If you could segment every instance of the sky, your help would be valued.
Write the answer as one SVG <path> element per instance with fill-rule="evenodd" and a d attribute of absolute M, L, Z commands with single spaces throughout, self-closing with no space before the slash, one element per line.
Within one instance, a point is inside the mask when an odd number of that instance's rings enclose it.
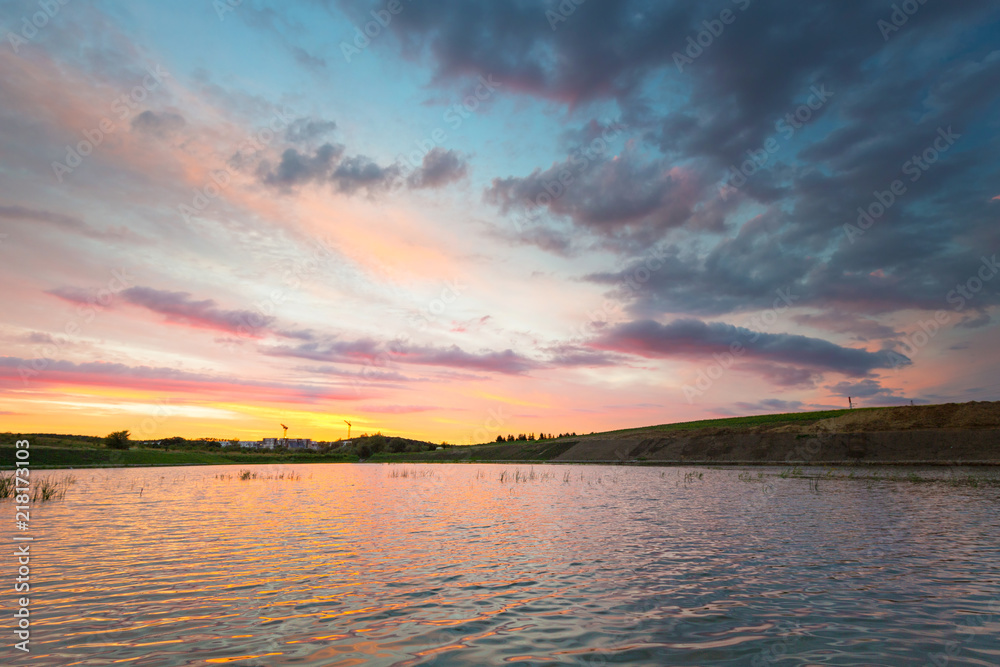
<path fill-rule="evenodd" d="M 327 440 L 374 432 L 462 444 L 494 440 L 498 434 L 587 432 L 725 416 L 863 406 L 995 400 L 1000 390 L 997 320 L 1000 238 L 1000 7 L 990 1 L 716 2 L 380 0 L 110 2 L 0 1 L 0 431 L 100 434 L 128 428 L 135 440 L 174 436 L 255 439 L 282 435 Z"/>

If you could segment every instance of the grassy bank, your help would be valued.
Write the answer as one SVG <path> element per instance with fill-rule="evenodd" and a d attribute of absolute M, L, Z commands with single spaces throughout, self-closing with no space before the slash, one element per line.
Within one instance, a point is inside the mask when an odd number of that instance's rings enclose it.
<path fill-rule="evenodd" d="M 566 454 L 565 460 L 598 462 L 611 461 L 636 463 L 727 462 L 735 460 L 765 464 L 786 461 L 789 447 L 796 459 L 809 461 L 863 459 L 868 462 L 964 460 L 969 461 L 1000 461 L 1000 402 L 971 403 L 786 413 L 691 421 L 538 440 L 515 440 L 472 445 L 435 446 L 430 443 L 378 434 L 355 438 L 352 445 L 325 453 L 306 451 L 256 451 L 213 448 L 200 441 L 183 441 L 183 447 L 111 449 L 101 446 L 99 438 L 53 434 L 0 434 L 0 468 L 14 467 L 14 439 L 30 440 L 32 467 L 52 467 L 306 463 L 351 462 L 361 460 L 376 462 L 547 462 Z M 955 429 L 961 438 L 939 444 L 936 429 Z M 796 453 L 813 441 L 826 443 L 821 457 L 818 452 Z M 838 442 L 831 434 L 844 434 L 855 439 Z"/>
<path fill-rule="evenodd" d="M 116 450 L 100 448 L 31 446 L 30 462 L 32 468 L 64 468 L 173 465 L 272 464 L 281 463 L 323 463 L 356 461 L 357 457 L 344 454 L 322 454 L 306 452 L 286 453 L 261 453 L 182 451 L 136 448 L 125 450 Z M 12 469 L 15 458 L 14 447 L 0 445 L 0 467 Z"/>
<path fill-rule="evenodd" d="M 837 410 L 774 414 L 692 421 L 623 429 L 537 441 L 514 441 L 452 447 L 431 452 L 421 452 L 397 454 L 376 454 L 369 459 L 374 462 L 512 462 L 548 461 L 561 455 L 584 439 L 635 434 L 665 434 L 708 429 L 723 429 L 729 431 L 747 430 L 764 426 L 777 427 L 788 425 L 809 425 L 825 419 L 831 419 L 850 412 L 877 411 L 886 408 L 866 408 L 852 411 L 846 410 Z"/>

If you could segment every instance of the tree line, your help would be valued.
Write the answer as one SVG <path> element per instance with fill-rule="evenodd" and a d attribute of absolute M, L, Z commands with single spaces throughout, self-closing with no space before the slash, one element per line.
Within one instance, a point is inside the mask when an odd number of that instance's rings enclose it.
<path fill-rule="evenodd" d="M 505 438 L 502 434 L 497 436 L 496 442 L 530 441 L 541 440 L 548 440 L 566 437 L 575 437 L 578 435 L 574 432 L 572 433 L 561 433 L 557 435 L 550 433 L 540 433 L 536 439 L 535 433 L 526 434 L 522 433 L 515 436 L 509 433 Z"/>

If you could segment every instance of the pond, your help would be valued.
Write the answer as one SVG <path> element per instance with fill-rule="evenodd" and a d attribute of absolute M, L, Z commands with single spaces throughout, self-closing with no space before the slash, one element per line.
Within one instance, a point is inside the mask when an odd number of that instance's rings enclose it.
<path fill-rule="evenodd" d="M 76 477 L 64 499 L 33 505 L 31 512 L 31 654 L 13 651 L 13 624 L 3 621 L 5 664 L 56 665 L 365 665 L 619 664 L 724 665 L 1000 665 L 1000 487 L 992 470 L 918 470 L 908 479 L 794 478 L 779 468 L 702 468 L 591 466 L 335 464 L 244 467 L 248 475 L 231 466 L 52 471 L 34 474 Z M 15 573 L 13 502 L 8 500 L 2 525 L 8 613 Z"/>

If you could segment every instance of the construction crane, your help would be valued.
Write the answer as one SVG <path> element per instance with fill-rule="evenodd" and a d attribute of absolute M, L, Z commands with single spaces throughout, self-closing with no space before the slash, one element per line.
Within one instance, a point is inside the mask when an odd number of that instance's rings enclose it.
<path fill-rule="evenodd" d="M 287 441 L 287 432 L 288 428 L 285 424 L 280 424 L 283 429 L 283 441 Z"/>
<path fill-rule="evenodd" d="M 344 420 L 344 424 L 345 422 L 348 426 L 348 440 L 350 440 L 350 435 L 351 425 L 352 425 L 350 421 Z"/>

